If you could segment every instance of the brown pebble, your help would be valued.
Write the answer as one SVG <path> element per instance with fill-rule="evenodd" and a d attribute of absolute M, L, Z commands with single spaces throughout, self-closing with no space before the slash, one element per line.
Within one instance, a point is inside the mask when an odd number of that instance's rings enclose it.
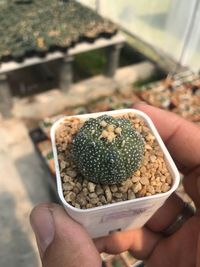
<path fill-rule="evenodd" d="M 63 180 L 63 182 L 67 182 L 71 181 L 71 177 L 67 175 L 64 175 Z"/>
<path fill-rule="evenodd" d="M 124 186 L 122 186 L 118 187 L 118 191 L 123 193 L 127 192 L 128 188 L 125 184 Z"/>
<path fill-rule="evenodd" d="M 140 197 L 144 197 L 146 194 L 147 190 L 146 186 L 141 187 L 143 188 L 138 192 L 138 194 Z"/>
<path fill-rule="evenodd" d="M 104 195 L 100 195 L 99 197 L 99 201 L 103 204 L 106 204 L 107 202 L 107 201 Z"/>
<path fill-rule="evenodd" d="M 70 191 L 73 189 L 73 185 L 71 185 L 68 181 L 67 183 L 63 183 L 63 190 Z"/>
<path fill-rule="evenodd" d="M 163 174 L 165 174 L 169 171 L 165 168 L 167 167 L 162 167 L 161 172 Z"/>
<path fill-rule="evenodd" d="M 61 177 L 63 178 L 65 175 L 65 173 L 61 172 Z"/>
<path fill-rule="evenodd" d="M 107 138 L 109 134 L 109 132 L 105 130 L 104 129 L 100 137 L 101 138 L 102 137 L 103 138 Z"/>
<path fill-rule="evenodd" d="M 90 203 L 87 203 L 86 206 L 86 208 L 92 208 L 94 206 Z"/>
<path fill-rule="evenodd" d="M 155 190 L 153 186 L 149 185 L 147 187 L 147 192 L 151 193 L 152 195 L 155 194 Z"/>
<path fill-rule="evenodd" d="M 122 193 L 116 192 L 114 194 L 113 192 L 113 196 L 117 198 L 122 198 Z"/>
<path fill-rule="evenodd" d="M 87 184 L 89 192 L 94 192 L 95 190 L 96 184 L 92 183 L 93 182 L 88 182 L 88 186 Z"/>
<path fill-rule="evenodd" d="M 155 192 L 157 193 L 161 193 L 161 186 L 155 186 Z"/>
<path fill-rule="evenodd" d="M 91 198 L 89 202 L 94 205 L 98 203 L 99 201 L 99 199 L 97 198 Z"/>
<path fill-rule="evenodd" d="M 158 163 L 155 162 L 153 166 L 154 170 L 158 169 L 159 166 Z"/>
<path fill-rule="evenodd" d="M 66 162 L 65 161 L 61 161 L 60 163 L 60 167 L 61 171 L 66 168 Z"/>
<path fill-rule="evenodd" d="M 127 192 L 123 193 L 122 194 L 122 200 L 127 200 L 128 199 Z M 129 188 L 129 190 L 130 190 L 130 189 Z"/>
<path fill-rule="evenodd" d="M 77 194 L 81 191 L 80 190 L 79 188 L 75 186 L 73 189 L 73 191 L 76 195 Z"/>
<path fill-rule="evenodd" d="M 115 128 L 114 125 L 111 124 L 107 126 L 108 133 L 109 132 L 113 132 Z"/>
<path fill-rule="evenodd" d="M 163 174 L 160 178 L 161 183 L 162 182 L 165 182 L 166 180 L 166 178 Z"/>
<path fill-rule="evenodd" d="M 138 181 L 137 183 L 133 185 L 133 191 L 134 193 L 138 193 L 142 188 L 142 186 Z"/>
<path fill-rule="evenodd" d="M 149 169 L 148 162 L 148 160 L 143 160 L 143 164 L 145 165 L 147 169 Z"/>
<path fill-rule="evenodd" d="M 159 157 L 163 157 L 164 155 L 162 151 L 158 150 L 156 153 L 157 156 Z"/>
<path fill-rule="evenodd" d="M 82 188 L 82 186 L 80 182 L 76 182 L 76 184 L 75 184 L 77 188 L 79 188 L 80 191 Z"/>
<path fill-rule="evenodd" d="M 87 203 L 85 196 L 81 193 L 77 195 L 76 198 L 77 203 L 81 205 L 81 206 L 85 206 Z"/>
<path fill-rule="evenodd" d="M 85 197 L 86 196 L 88 195 L 88 189 L 86 187 L 82 189 L 82 191 Z"/>
<path fill-rule="evenodd" d="M 131 178 L 133 183 L 135 183 L 139 181 L 140 179 L 140 177 L 138 176 L 132 176 L 132 178 Z"/>
<path fill-rule="evenodd" d="M 107 122 L 103 120 L 100 122 L 100 124 L 102 127 L 106 127 L 107 126 Z"/>
<path fill-rule="evenodd" d="M 149 179 L 147 177 L 143 176 L 140 178 L 140 183 L 143 185 L 148 185 L 149 183 Z"/>
<path fill-rule="evenodd" d="M 161 187 L 161 191 L 165 193 L 166 192 L 170 189 L 170 186 L 166 183 L 164 183 Z"/>
<path fill-rule="evenodd" d="M 73 170 L 70 170 L 70 169 L 66 171 L 67 175 L 68 175 L 73 178 L 75 178 L 77 176 L 77 172 Z"/>
<path fill-rule="evenodd" d="M 140 177 L 140 173 L 141 175 L 140 170 L 137 170 L 134 174 L 136 176 Z"/>
<path fill-rule="evenodd" d="M 149 128 L 145 126 L 143 126 L 142 129 L 144 133 L 149 133 Z"/>
<path fill-rule="evenodd" d="M 71 191 L 72 192 L 67 192 L 69 193 L 65 195 L 65 199 L 68 203 L 69 202 L 75 201 L 76 195 L 75 193 Z"/>
<path fill-rule="evenodd" d="M 111 192 L 114 193 L 118 191 L 118 187 L 115 185 L 111 185 L 110 188 Z"/>
<path fill-rule="evenodd" d="M 137 130 L 139 128 L 139 124 L 137 123 L 135 123 L 134 126 Z"/>
<path fill-rule="evenodd" d="M 105 194 L 107 202 L 111 202 L 112 198 L 112 194 L 110 190 L 109 186 L 106 186 L 105 190 Z"/>
<path fill-rule="evenodd" d="M 87 187 L 88 183 L 89 182 L 85 179 L 84 178 L 82 185 L 82 187 Z"/>
<path fill-rule="evenodd" d="M 140 169 L 141 173 L 146 173 L 147 170 L 145 166 L 142 166 Z"/>
<path fill-rule="evenodd" d="M 156 156 L 155 155 L 151 155 L 150 158 L 150 160 L 153 164 L 156 160 Z"/>
<path fill-rule="evenodd" d="M 170 186 L 172 182 L 172 178 L 169 174 L 166 178 L 166 181 Z"/>
<path fill-rule="evenodd" d="M 122 129 L 123 128 L 118 127 L 115 129 L 115 133 L 121 135 Z"/>
<path fill-rule="evenodd" d="M 147 137 L 147 139 L 151 141 L 151 140 L 155 140 L 155 137 L 151 134 L 149 133 Z"/>
<path fill-rule="evenodd" d="M 97 195 L 100 195 L 104 193 L 104 191 L 100 185 L 96 185 L 95 191 Z"/>
<path fill-rule="evenodd" d="M 122 185 L 126 187 L 127 187 L 127 189 L 131 188 L 133 184 L 131 179 L 127 179 L 126 181 L 122 182 Z"/>
<path fill-rule="evenodd" d="M 136 197 L 133 191 L 132 190 L 128 190 L 128 200 L 135 199 Z"/>
<path fill-rule="evenodd" d="M 96 193 L 90 193 L 89 196 L 92 200 L 92 198 L 97 198 L 98 197 Z"/>
<path fill-rule="evenodd" d="M 146 144 L 145 147 L 146 150 L 152 150 L 152 147 L 150 145 Z"/>

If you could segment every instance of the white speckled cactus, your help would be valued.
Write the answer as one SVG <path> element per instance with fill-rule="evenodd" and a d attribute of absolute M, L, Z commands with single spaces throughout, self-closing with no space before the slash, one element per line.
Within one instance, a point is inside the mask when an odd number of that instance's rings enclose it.
<path fill-rule="evenodd" d="M 140 133 L 135 130 L 128 119 L 120 118 L 116 118 L 106 115 L 104 115 L 97 118 L 92 118 L 86 121 L 84 124 L 74 137 L 72 149 L 73 157 L 78 170 L 87 179 L 95 183 L 106 184 L 115 184 L 123 181 L 130 177 L 139 167 L 144 153 L 144 141 Z"/>

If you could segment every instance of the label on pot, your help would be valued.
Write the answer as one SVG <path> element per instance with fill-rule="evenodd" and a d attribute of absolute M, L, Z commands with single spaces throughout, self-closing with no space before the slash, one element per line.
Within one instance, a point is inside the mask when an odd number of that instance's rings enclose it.
<path fill-rule="evenodd" d="M 142 207 L 141 208 L 125 210 L 123 211 L 115 212 L 108 214 L 104 215 L 101 220 L 101 223 L 106 223 L 114 220 L 118 220 L 124 218 L 132 217 L 140 215 L 144 213 L 145 213 L 145 216 L 151 214 L 152 212 L 151 207 L 152 209 L 153 205 L 150 206 Z"/>

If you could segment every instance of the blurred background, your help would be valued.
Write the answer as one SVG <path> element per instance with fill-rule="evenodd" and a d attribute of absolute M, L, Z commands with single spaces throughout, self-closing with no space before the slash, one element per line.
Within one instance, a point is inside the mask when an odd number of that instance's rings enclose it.
<path fill-rule="evenodd" d="M 198 56 L 200 47 L 199 44 L 199 40 L 198 23 L 200 11 L 199 0 L 193 0 L 189 2 L 185 0 L 181 1 L 166 0 L 164 1 L 154 0 L 149 3 L 147 0 L 137 1 L 126 0 L 117 2 L 113 1 L 100 0 L 98 1 L 83 1 L 81 3 L 86 4 L 100 14 L 109 18 L 117 23 L 126 31 L 130 34 L 136 36 L 153 47 L 159 53 L 164 53 L 178 62 L 183 65 L 188 66 L 195 71 L 199 71 Z"/>
<path fill-rule="evenodd" d="M 53 123 L 59 118 L 66 115 L 79 114 L 132 107 L 137 101 L 144 101 L 150 104 L 175 113 L 197 124 L 200 122 L 200 79 L 199 75 L 200 61 L 200 37 L 198 23 L 200 19 L 200 1 L 156 0 L 149 1 L 145 0 L 120 0 L 116 1 L 96 0 L 84 0 L 80 1 L 66 0 L 0 0 L 0 188 L 0 228 L 1 232 L 0 249 L 0 266 L 6 266 L 37 267 L 41 266 L 33 234 L 29 224 L 29 215 L 32 208 L 38 203 L 51 201 L 58 202 L 56 190 L 54 164 L 50 136 L 50 129 Z M 127 251 L 117 256 L 102 254 L 104 266 L 129 267 L 137 262 Z M 180 186 L 179 191 L 185 199 L 189 201 Z"/>

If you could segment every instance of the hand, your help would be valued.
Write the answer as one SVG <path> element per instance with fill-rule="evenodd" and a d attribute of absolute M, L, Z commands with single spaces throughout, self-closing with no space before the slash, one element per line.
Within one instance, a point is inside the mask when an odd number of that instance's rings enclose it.
<path fill-rule="evenodd" d="M 190 196 L 194 202 L 197 209 L 196 215 L 192 217 L 175 233 L 168 237 L 163 237 L 159 232 L 165 229 L 172 223 L 183 207 L 183 201 L 174 193 L 148 222 L 146 226 L 139 230 L 116 233 L 111 236 L 100 238 L 95 241 L 97 247 L 99 251 L 106 251 L 109 253 L 119 253 L 124 250 L 129 249 L 136 258 L 146 259 L 146 267 L 189 267 L 196 266 L 200 266 L 200 237 L 199 239 L 200 225 L 199 209 L 200 203 L 200 151 L 199 147 L 200 141 L 200 127 L 181 118 L 171 113 L 157 109 L 147 105 L 140 104 L 135 107 L 145 112 L 151 117 L 167 147 L 181 172 L 185 175 L 184 180 L 184 186 L 185 190 Z M 199 259 L 196 258 L 199 254 Z"/>
<path fill-rule="evenodd" d="M 37 243 L 43 267 L 101 267 L 101 261 L 100 256 L 93 242 L 83 227 L 69 217 L 62 207 L 56 204 L 40 204 L 33 209 L 30 216 L 30 221 L 32 226 L 35 233 Z"/>
<path fill-rule="evenodd" d="M 146 261 L 146 267 L 191 267 L 195 266 L 200 267 L 200 219 L 199 215 L 200 197 L 200 128 L 196 125 L 186 121 L 175 115 L 143 104 L 135 107 L 144 111 L 151 117 L 159 132 L 181 172 L 185 174 L 184 183 L 185 190 L 193 200 L 197 209 L 195 216 L 191 217 L 177 232 L 168 237 L 164 237 L 159 233 L 172 223 L 183 207 L 183 202 L 175 193 L 171 196 L 142 229 L 125 231 L 117 233 L 104 237 L 92 241 L 83 227 L 71 219 L 59 205 L 53 204 L 43 204 L 38 206 L 32 211 L 30 219 L 35 233 L 38 246 L 43 265 L 43 267 L 76 267 L 80 266 L 85 267 L 96 267 L 101 266 L 101 260 L 98 251 L 116 254 L 129 249 L 135 257 Z"/>

